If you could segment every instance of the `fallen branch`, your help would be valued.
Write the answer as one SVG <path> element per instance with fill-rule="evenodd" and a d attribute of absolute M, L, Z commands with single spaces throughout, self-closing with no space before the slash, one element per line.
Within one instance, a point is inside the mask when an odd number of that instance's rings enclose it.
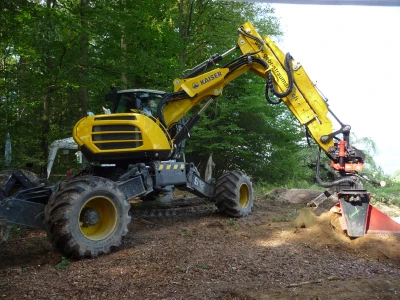
<path fill-rule="evenodd" d="M 322 280 L 314 280 L 312 281 L 308 281 L 297 283 L 293 283 L 286 286 L 288 288 L 296 287 L 305 285 L 310 284 L 316 284 L 321 283 L 324 281 Z"/>

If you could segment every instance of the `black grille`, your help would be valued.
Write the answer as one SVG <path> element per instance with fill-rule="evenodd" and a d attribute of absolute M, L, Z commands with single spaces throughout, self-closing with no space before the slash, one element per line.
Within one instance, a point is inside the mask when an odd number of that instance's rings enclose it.
<path fill-rule="evenodd" d="M 92 136 L 92 140 L 95 141 L 102 141 L 121 140 L 142 140 L 142 136 L 141 133 L 105 133 L 101 134 L 93 134 Z"/>
<path fill-rule="evenodd" d="M 106 143 L 96 144 L 97 147 L 101 150 L 107 150 L 122 149 L 135 148 L 139 147 L 143 145 L 143 142 L 117 142 L 115 143 Z"/>
<path fill-rule="evenodd" d="M 112 125 L 100 125 L 92 127 L 92 140 L 96 146 L 100 150 L 115 150 L 124 149 L 135 148 L 139 147 L 143 145 L 143 140 L 142 135 L 140 129 L 132 125 L 126 124 L 116 124 Z"/>
<path fill-rule="evenodd" d="M 136 127 L 131 125 L 102 125 L 98 126 L 93 126 L 92 131 L 93 132 L 99 132 L 116 131 L 138 131 L 140 130 Z"/>
<path fill-rule="evenodd" d="M 95 117 L 95 119 L 93 120 L 97 121 L 114 120 L 136 120 L 136 117 L 134 116 L 106 116 L 104 117 Z"/>

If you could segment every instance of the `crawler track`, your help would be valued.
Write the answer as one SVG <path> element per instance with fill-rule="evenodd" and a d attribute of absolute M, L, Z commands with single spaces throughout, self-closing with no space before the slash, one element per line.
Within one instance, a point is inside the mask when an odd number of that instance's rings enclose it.
<path fill-rule="evenodd" d="M 172 218 L 178 216 L 182 216 L 194 214 L 211 214 L 217 211 L 215 204 L 207 201 L 203 199 L 196 197 L 191 198 L 177 199 L 171 201 L 159 202 L 160 201 L 146 202 L 132 205 L 130 212 L 132 218 Z"/>

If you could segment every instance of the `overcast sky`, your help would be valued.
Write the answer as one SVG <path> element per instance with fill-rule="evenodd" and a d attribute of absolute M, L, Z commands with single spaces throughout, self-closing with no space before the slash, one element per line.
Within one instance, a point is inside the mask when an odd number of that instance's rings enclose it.
<path fill-rule="evenodd" d="M 400 7 L 307 5 L 285 4 L 271 4 L 275 9 L 275 15 L 279 17 L 284 35 L 283 39 L 276 42 L 284 52 L 290 52 L 294 59 L 302 64 L 312 81 L 317 82 L 317 86 L 329 100 L 329 106 L 342 122 L 350 125 L 357 137 L 368 137 L 376 143 L 379 151 L 375 159 L 378 165 L 382 167 L 386 174 L 391 174 L 396 170 L 400 170 L 400 75 L 400 43 L 399 39 L 400 19 Z"/>

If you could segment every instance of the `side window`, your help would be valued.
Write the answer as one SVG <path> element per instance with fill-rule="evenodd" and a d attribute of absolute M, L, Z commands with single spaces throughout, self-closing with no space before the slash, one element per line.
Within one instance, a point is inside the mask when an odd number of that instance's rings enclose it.
<path fill-rule="evenodd" d="M 129 111 L 132 109 L 137 109 L 141 110 L 142 109 L 142 105 L 141 101 L 137 98 L 136 98 L 135 94 L 123 94 L 120 99 L 118 105 L 116 112 L 119 113 L 131 112 Z"/>
<path fill-rule="evenodd" d="M 142 110 L 146 113 L 150 115 L 156 116 L 157 106 L 157 102 L 155 100 L 145 99 L 147 100 L 142 100 L 143 108 Z"/>
<path fill-rule="evenodd" d="M 119 113 L 123 113 L 127 111 L 128 107 L 129 98 L 125 95 L 122 95 L 119 101 L 118 106 L 116 112 Z"/>
<path fill-rule="evenodd" d="M 155 93 L 146 91 L 137 90 L 130 92 L 119 93 L 112 99 L 113 105 L 110 113 L 123 113 L 130 112 L 131 109 L 136 109 L 144 111 L 147 115 L 157 116 L 157 106 L 159 102 L 162 98 L 163 94 L 159 93 Z"/>

